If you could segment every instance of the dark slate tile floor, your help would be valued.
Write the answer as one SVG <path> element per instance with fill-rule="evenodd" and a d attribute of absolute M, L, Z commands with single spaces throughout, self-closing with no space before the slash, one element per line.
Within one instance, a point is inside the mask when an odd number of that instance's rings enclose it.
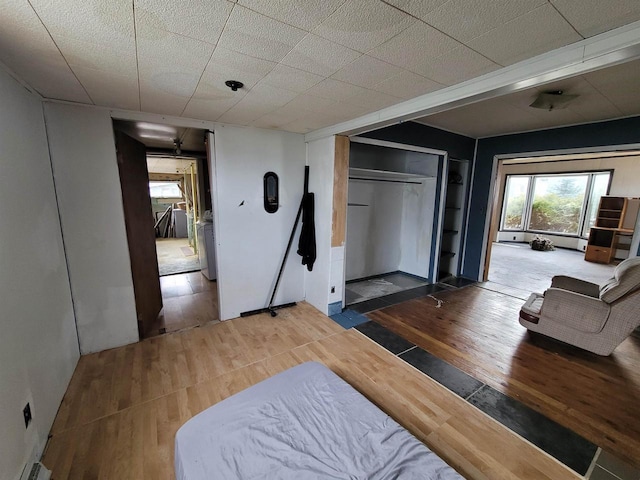
<path fill-rule="evenodd" d="M 415 345 L 380 325 L 372 321 L 358 325 L 356 329 L 367 336 L 371 339 L 385 348 L 395 355 L 399 354 L 415 347 Z"/>
<path fill-rule="evenodd" d="M 404 360 L 463 398 L 467 398 L 485 385 L 481 382 L 455 367 L 420 348 L 414 348 L 398 356 Z"/>
<path fill-rule="evenodd" d="M 446 288 L 437 285 L 429 284 L 388 295 L 365 301 L 348 306 L 349 309 L 362 313 L 366 313 L 393 305 L 441 291 L 446 290 Z"/>
<path fill-rule="evenodd" d="M 597 446 L 570 430 L 521 403 L 486 385 L 470 397 L 468 401 L 511 430 L 517 433 L 581 475 L 585 475 L 597 451 Z"/>
<path fill-rule="evenodd" d="M 580 436 L 516 400 L 509 397 L 469 375 L 445 361 L 418 347 L 373 321 L 369 321 L 355 327 L 361 332 L 377 343 L 427 375 L 484 412 L 511 430 L 517 433 L 581 475 L 585 475 L 597 451 L 597 446 Z"/>

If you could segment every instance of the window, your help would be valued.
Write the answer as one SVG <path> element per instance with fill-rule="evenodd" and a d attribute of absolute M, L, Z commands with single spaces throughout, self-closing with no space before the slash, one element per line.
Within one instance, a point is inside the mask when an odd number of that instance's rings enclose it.
<path fill-rule="evenodd" d="M 610 181 L 610 173 L 593 174 L 591 192 L 588 199 L 587 214 L 583 227 L 582 236 L 587 237 L 589 234 L 590 228 L 595 225 L 596 218 L 600 201 L 600 197 L 607 194 Z"/>
<path fill-rule="evenodd" d="M 524 224 L 525 208 L 530 180 L 530 176 L 509 176 L 506 183 L 505 198 L 503 210 L 503 225 L 502 229 L 507 230 L 522 230 Z"/>
<path fill-rule="evenodd" d="M 588 175 L 567 175 L 565 176 L 536 176 L 534 180 L 533 197 L 528 230 L 576 235 L 579 233 L 580 224 L 587 185 L 589 179 Z"/>
<path fill-rule="evenodd" d="M 586 236 L 594 223 L 600 197 L 607 194 L 611 172 L 597 172 L 595 173 L 552 174 L 525 176 L 521 175 L 509 175 L 506 180 L 501 229 L 550 233 L 574 236 Z"/>
<path fill-rule="evenodd" d="M 151 181 L 153 182 L 149 182 L 149 189 L 151 198 L 182 198 L 182 192 L 179 186 L 179 182 L 155 182 Z"/>

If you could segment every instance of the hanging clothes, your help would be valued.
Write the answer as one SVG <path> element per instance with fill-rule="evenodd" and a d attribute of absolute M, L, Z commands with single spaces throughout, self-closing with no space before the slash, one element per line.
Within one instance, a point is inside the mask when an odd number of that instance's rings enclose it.
<path fill-rule="evenodd" d="M 312 271 L 316 258 L 316 248 L 314 212 L 314 194 L 307 192 L 305 187 L 305 192 L 302 201 L 302 226 L 297 253 L 302 256 L 302 264 L 307 266 L 307 271 Z M 305 181 L 305 186 L 307 186 Z"/>

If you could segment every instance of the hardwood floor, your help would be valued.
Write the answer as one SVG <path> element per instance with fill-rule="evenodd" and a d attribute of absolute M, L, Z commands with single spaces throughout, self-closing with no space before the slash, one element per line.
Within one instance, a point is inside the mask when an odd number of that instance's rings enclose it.
<path fill-rule="evenodd" d="M 370 318 L 438 357 L 511 397 L 517 399 L 631 464 L 640 468 L 640 337 L 631 337 L 621 344 L 610 357 L 601 357 L 526 331 L 518 322 L 518 313 L 523 301 L 512 296 L 478 287 L 468 287 L 463 289 L 438 293 L 433 296 L 445 301 L 441 308 L 437 308 L 434 299 L 425 297 L 370 313 Z"/>
<path fill-rule="evenodd" d="M 355 330 L 345 330 L 309 305 L 304 303 L 282 311 L 274 318 L 266 314 L 217 323 L 148 339 L 135 344 L 82 357 L 58 413 L 43 460 L 44 465 L 53 471 L 53 478 L 140 479 L 172 479 L 174 438 L 176 430 L 187 420 L 204 409 L 245 388 L 288 368 L 309 360 L 322 362 L 351 384 L 404 426 L 468 479 L 578 479 L 573 472 Z"/>
<path fill-rule="evenodd" d="M 219 318 L 217 282 L 208 280 L 199 271 L 160 277 L 160 281 L 163 303 L 163 308 L 156 321 L 149 330 L 147 337 L 173 332 L 183 329 L 201 325 L 210 322 L 217 322 Z"/>

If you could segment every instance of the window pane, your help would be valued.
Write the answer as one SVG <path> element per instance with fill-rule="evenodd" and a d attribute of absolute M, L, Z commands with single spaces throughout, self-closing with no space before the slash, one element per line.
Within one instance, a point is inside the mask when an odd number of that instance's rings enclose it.
<path fill-rule="evenodd" d="M 539 231 L 573 234 L 578 234 L 581 213 L 589 175 L 580 175 L 578 176 L 539 176 L 535 178 L 529 229 Z"/>
<path fill-rule="evenodd" d="M 525 177 L 509 176 L 507 179 L 506 189 L 503 207 L 503 222 L 502 229 L 507 230 L 523 230 L 523 225 L 524 208 L 526 201 L 528 188 L 530 177 Z"/>
<path fill-rule="evenodd" d="M 182 193 L 179 187 L 178 188 L 179 182 L 149 182 L 149 186 L 150 196 L 153 198 L 182 198 Z"/>
<path fill-rule="evenodd" d="M 587 236 L 590 230 L 595 224 L 598 208 L 601 196 L 606 195 L 610 177 L 610 173 L 595 174 L 592 189 L 589 200 L 587 216 L 584 223 L 583 236 Z"/>

